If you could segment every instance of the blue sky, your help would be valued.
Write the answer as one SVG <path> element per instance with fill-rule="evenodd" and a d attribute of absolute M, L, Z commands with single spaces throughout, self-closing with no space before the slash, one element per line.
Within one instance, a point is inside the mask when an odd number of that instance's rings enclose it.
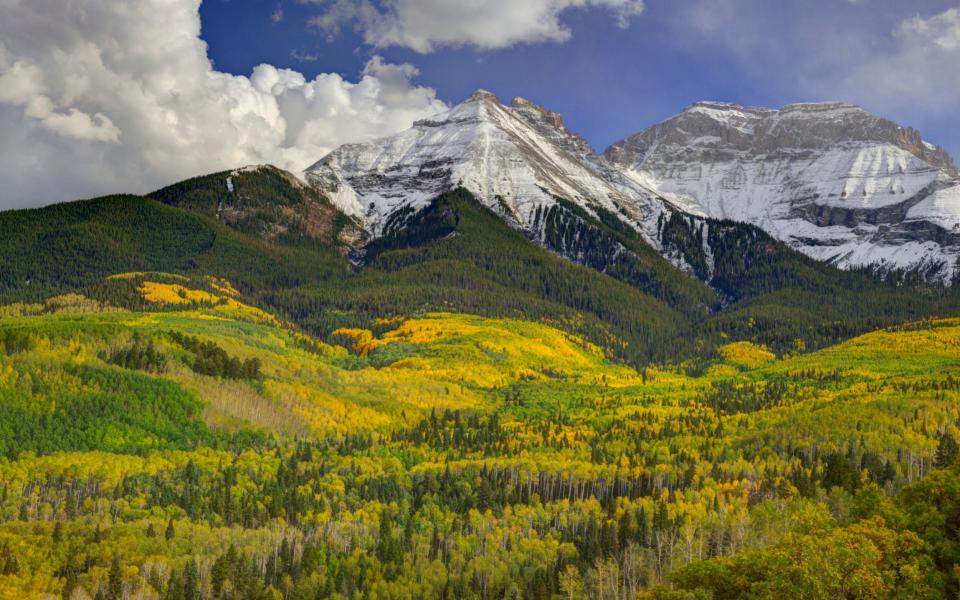
<path fill-rule="evenodd" d="M 943 87 L 960 86 L 951 72 L 938 69 L 942 56 L 923 56 L 903 34 L 904 23 L 917 18 L 925 22 L 957 7 L 959 3 L 941 0 L 780 0 L 776 2 L 756 0 L 647 0 L 642 13 L 631 17 L 623 29 L 606 7 L 570 8 L 559 15 L 561 23 L 572 33 L 567 41 L 519 42 L 493 49 L 438 44 L 427 53 L 396 45 L 381 47 L 365 42 L 359 22 L 348 22 L 332 35 L 308 23 L 331 4 L 267 0 L 206 0 L 201 7 L 202 36 L 209 44 L 209 54 L 218 69 L 244 75 L 263 62 L 298 70 L 308 76 L 334 71 L 354 80 L 373 54 L 393 63 L 410 63 L 421 72 L 416 82 L 435 89 L 439 98 L 453 104 L 480 86 L 495 92 L 505 101 L 520 94 L 563 114 L 569 126 L 586 137 L 598 149 L 673 114 L 696 100 L 709 99 L 775 107 L 798 101 L 848 100 L 900 123 L 920 129 L 926 139 L 947 147 L 955 156 L 960 155 L 960 107 L 943 101 Z M 948 79 L 912 85 L 907 81 L 919 62 L 924 74 Z M 917 37 L 931 39 L 938 33 L 922 32 Z"/>

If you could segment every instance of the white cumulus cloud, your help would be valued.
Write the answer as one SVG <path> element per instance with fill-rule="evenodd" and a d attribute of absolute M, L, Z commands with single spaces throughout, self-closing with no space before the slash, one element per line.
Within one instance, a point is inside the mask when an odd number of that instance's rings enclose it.
<path fill-rule="evenodd" d="M 914 115 L 918 118 L 928 115 L 955 116 L 960 98 L 960 10 L 955 8 L 926 17 L 914 16 L 902 20 L 894 29 L 886 47 L 879 51 L 861 54 L 843 71 L 838 70 L 840 76 L 833 86 L 850 97 L 859 98 L 882 109 Z"/>
<path fill-rule="evenodd" d="M 954 8 L 926 19 L 916 16 L 903 21 L 898 28 L 897 32 L 899 36 L 915 42 L 920 41 L 933 44 L 943 50 L 952 51 L 960 50 L 960 9 Z"/>
<path fill-rule="evenodd" d="M 566 11 L 577 8 L 605 8 L 612 12 L 620 27 L 627 27 L 630 18 L 640 14 L 644 8 L 643 0 L 383 0 L 377 3 L 367 0 L 304 0 L 323 5 L 323 11 L 310 22 L 331 36 L 337 35 L 343 26 L 353 26 L 362 34 L 366 43 L 376 47 L 403 46 L 424 54 L 430 52 L 437 46 L 474 46 L 481 49 L 503 48 L 520 43 L 561 42 L 571 38 L 572 31 L 560 21 L 560 17 Z"/>
<path fill-rule="evenodd" d="M 138 0 L 134 2 L 106 2 L 102 0 L 1 0 L 0 9 L 0 175 L 5 184 L 0 196 L 0 209 L 27 206 L 121 191 L 144 192 L 180 179 L 212 171 L 265 162 L 293 170 L 302 169 L 342 143 L 360 141 L 402 130 L 418 119 L 445 109 L 432 89 L 411 83 L 418 71 L 408 65 L 394 65 L 373 57 L 355 83 L 335 74 L 322 74 L 310 81 L 298 72 L 260 64 L 249 77 L 218 72 L 212 65 L 200 35 L 199 0 Z"/>

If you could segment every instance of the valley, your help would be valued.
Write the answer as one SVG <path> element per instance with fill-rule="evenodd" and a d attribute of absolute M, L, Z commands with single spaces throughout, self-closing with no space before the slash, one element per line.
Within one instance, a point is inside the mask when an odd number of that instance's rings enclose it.
<path fill-rule="evenodd" d="M 636 370 L 611 360 L 600 347 L 546 325 L 512 319 L 435 312 L 375 323 L 372 329 L 337 329 L 325 343 L 241 301 L 226 280 L 131 272 L 103 282 L 138 290 L 146 308 L 132 310 L 73 295 L 2 308 L 0 370 L 3 494 L 0 504 L 0 542 L 4 559 L 0 598 L 120 585 L 127 595 L 165 591 L 166 597 L 396 597 L 634 597 L 685 597 L 680 590 L 734 598 L 749 584 L 759 597 L 798 593 L 812 583 L 827 593 L 846 588 L 849 576 L 801 562 L 802 570 L 781 572 L 782 553 L 808 552 L 851 572 L 873 590 L 910 588 L 929 595 L 956 585 L 955 575 L 929 569 L 958 543 L 950 531 L 926 529 L 931 510 L 947 510 L 960 474 L 945 467 L 960 416 L 960 321 L 932 320 L 876 332 L 819 351 L 780 357 L 750 340 L 723 344 L 697 375 L 664 366 Z M 870 559 L 844 565 L 847 538 Z"/>

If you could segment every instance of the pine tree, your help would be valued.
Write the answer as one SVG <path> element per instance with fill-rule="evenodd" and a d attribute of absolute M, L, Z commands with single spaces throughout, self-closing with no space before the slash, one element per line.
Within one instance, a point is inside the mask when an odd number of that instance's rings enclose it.
<path fill-rule="evenodd" d="M 184 571 L 183 582 L 183 600 L 200 600 L 199 573 L 196 564 L 193 559 L 188 560 Z"/>
<path fill-rule="evenodd" d="M 0 574 L 5 575 L 15 575 L 19 573 L 19 565 L 15 556 L 13 556 L 8 543 L 4 543 L 3 547 L 0 550 Z"/>
<path fill-rule="evenodd" d="M 61 592 L 61 596 L 62 600 L 70 600 L 78 584 L 76 569 L 71 568 L 67 568 L 64 586 Z"/>
<path fill-rule="evenodd" d="M 175 570 L 171 574 L 167 583 L 167 590 L 163 600 L 183 600 L 183 580 L 180 572 Z"/>
<path fill-rule="evenodd" d="M 107 600 L 122 600 L 123 596 L 123 576 L 119 556 L 115 554 L 108 575 Z"/>
<path fill-rule="evenodd" d="M 960 454 L 960 449 L 956 440 L 949 432 L 945 431 L 940 437 L 938 446 L 935 457 L 935 466 L 939 468 L 945 468 L 951 466 L 956 462 L 958 454 Z"/>
<path fill-rule="evenodd" d="M 234 566 L 229 559 L 229 553 L 218 557 L 211 568 L 210 577 L 211 575 L 211 587 L 215 596 L 219 595 L 225 583 L 229 577 L 230 572 Z M 231 550 L 234 548 L 231 545 Z"/>

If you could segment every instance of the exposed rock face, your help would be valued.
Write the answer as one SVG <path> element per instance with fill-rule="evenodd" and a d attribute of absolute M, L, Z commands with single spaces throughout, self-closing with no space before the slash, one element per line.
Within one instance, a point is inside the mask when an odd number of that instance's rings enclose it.
<path fill-rule="evenodd" d="M 653 194 L 623 177 L 592 150 L 583 139 L 567 130 L 560 116 L 519 97 L 508 106 L 502 105 L 492 93 L 480 90 L 449 111 L 415 123 L 408 131 L 370 143 L 341 146 L 306 171 L 307 179 L 327 194 L 343 211 L 362 220 L 374 236 L 381 235 L 392 214 L 423 208 L 440 193 L 462 186 L 511 223 L 542 242 L 542 223 L 539 218 L 562 197 L 593 213 L 596 206 L 621 216 L 645 235 L 655 231 L 656 220 L 662 210 L 662 201 Z"/>
<path fill-rule="evenodd" d="M 335 208 L 316 188 L 307 184 L 291 173 L 270 165 L 253 165 L 241 168 L 186 180 L 152 193 L 151 197 L 159 201 L 209 216 L 234 229 L 272 241 L 283 239 L 337 239 L 346 248 L 363 242 L 366 233 L 354 224 L 341 221 Z"/>
<path fill-rule="evenodd" d="M 480 90 L 451 110 L 417 122 L 405 132 L 367 143 L 341 146 L 308 169 L 305 177 L 344 211 L 360 220 L 371 237 L 376 238 L 443 192 L 463 186 L 514 227 L 573 260 L 583 261 L 577 253 L 555 246 L 545 229 L 548 213 L 561 197 L 594 217 L 619 218 L 675 265 L 709 280 L 710 267 L 690 264 L 662 242 L 662 223 L 678 210 L 699 219 L 729 219 L 759 226 L 776 238 L 813 257 L 845 268 L 874 265 L 887 269 L 920 269 L 933 279 L 950 280 L 960 251 L 960 186 L 952 160 L 945 151 L 923 141 L 918 133 L 846 103 L 796 104 L 777 110 L 711 102 L 697 103 L 671 119 L 629 137 L 598 155 L 585 140 L 567 129 L 560 115 L 519 97 L 504 107 L 493 94 Z"/>
<path fill-rule="evenodd" d="M 924 142 L 916 131 L 875 116 L 853 105 L 843 103 L 795 104 L 777 110 L 711 102 L 697 103 L 673 118 L 631 136 L 607 149 L 604 156 L 629 176 L 653 188 L 687 212 L 720 219 L 730 219 L 758 225 L 777 238 L 815 258 L 848 268 L 869 265 L 900 269 L 922 269 L 930 277 L 947 281 L 952 276 L 960 247 L 960 187 L 952 159 L 943 149 Z"/>

